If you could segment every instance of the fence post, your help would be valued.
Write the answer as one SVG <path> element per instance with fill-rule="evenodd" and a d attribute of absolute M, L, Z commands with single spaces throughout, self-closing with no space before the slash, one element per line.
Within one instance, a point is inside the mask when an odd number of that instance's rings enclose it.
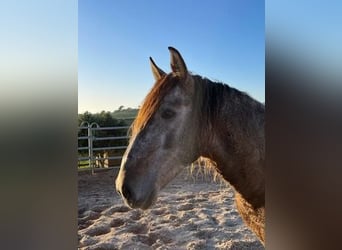
<path fill-rule="evenodd" d="M 91 159 L 90 161 L 91 154 L 90 145 L 92 145 L 91 141 L 90 137 L 91 139 L 91 132 L 89 122 L 85 121 L 83 121 L 80 125 L 80 127 L 84 127 L 83 126 L 87 127 L 88 133 L 88 161 L 89 159 L 88 164 L 89 168 L 91 168 Z"/>
<path fill-rule="evenodd" d="M 92 174 L 94 174 L 94 171 L 92 161 L 93 150 L 92 147 L 93 146 L 92 131 L 91 127 L 88 123 L 88 153 L 89 163 L 89 167 L 91 170 Z"/>
<path fill-rule="evenodd" d="M 88 149 L 89 157 L 89 166 L 91 169 L 92 175 L 94 175 L 94 158 L 93 147 L 93 143 L 94 137 L 92 131 L 93 125 L 94 125 L 98 128 L 100 127 L 95 121 L 88 126 L 88 143 L 89 151 Z"/>

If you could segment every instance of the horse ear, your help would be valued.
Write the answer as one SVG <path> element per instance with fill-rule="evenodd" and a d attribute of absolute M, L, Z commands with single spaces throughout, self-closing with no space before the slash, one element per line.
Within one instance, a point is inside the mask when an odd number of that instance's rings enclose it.
<path fill-rule="evenodd" d="M 148 59 L 150 59 L 150 63 L 153 75 L 156 81 L 157 81 L 163 77 L 166 73 L 157 66 L 151 57 Z"/>
<path fill-rule="evenodd" d="M 187 68 L 185 63 L 181 55 L 176 49 L 172 47 L 168 47 L 171 57 L 171 67 L 172 71 L 178 75 L 182 78 L 185 78 L 187 75 Z"/>

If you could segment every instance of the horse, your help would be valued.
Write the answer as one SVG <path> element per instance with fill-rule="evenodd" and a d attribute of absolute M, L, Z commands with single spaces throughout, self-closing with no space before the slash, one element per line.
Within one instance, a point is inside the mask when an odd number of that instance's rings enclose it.
<path fill-rule="evenodd" d="M 201 157 L 208 158 L 215 163 L 216 171 L 234 188 L 235 196 L 235 201 L 238 211 L 248 227 L 253 231 L 263 244 L 265 244 L 265 151 L 264 118 L 265 106 L 251 97 L 247 94 L 225 84 L 212 81 L 201 76 L 190 73 L 180 53 L 174 47 L 169 47 L 170 55 L 171 72 L 167 74 L 157 66 L 150 56 L 150 63 L 155 82 L 151 90 L 147 95 L 130 129 L 131 137 L 127 148 L 123 156 L 119 172 L 115 182 L 116 189 L 121 195 L 125 203 L 131 208 L 147 209 L 156 202 L 158 192 L 174 178 L 184 168 Z"/>

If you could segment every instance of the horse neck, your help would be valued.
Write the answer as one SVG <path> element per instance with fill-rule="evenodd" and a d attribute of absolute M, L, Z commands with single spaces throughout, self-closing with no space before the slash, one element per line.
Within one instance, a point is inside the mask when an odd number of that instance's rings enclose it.
<path fill-rule="evenodd" d="M 254 207 L 263 207 L 265 203 L 264 150 L 264 106 L 243 93 L 226 85 L 213 83 L 206 79 L 202 79 L 202 119 L 205 119 L 199 124 L 202 124 L 200 140 L 200 154 L 213 160 L 217 164 L 217 169 L 222 175 L 241 195 L 248 202 Z"/>

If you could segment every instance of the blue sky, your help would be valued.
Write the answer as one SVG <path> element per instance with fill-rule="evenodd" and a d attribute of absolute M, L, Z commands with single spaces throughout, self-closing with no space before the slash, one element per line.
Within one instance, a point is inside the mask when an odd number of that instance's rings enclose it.
<path fill-rule="evenodd" d="M 79 0 L 78 5 L 78 101 L 79 114 L 85 111 L 98 112 L 103 110 L 112 111 L 122 105 L 135 108 L 139 106 L 154 83 L 148 59 L 150 55 L 165 72 L 170 72 L 168 46 L 173 46 L 181 52 L 189 70 L 213 80 L 218 80 L 248 93 L 257 100 L 264 102 L 265 98 L 265 25 L 264 1 L 230 1 L 226 0 L 204 1 L 183 1 L 179 0 L 167 1 L 143 1 Z"/>

